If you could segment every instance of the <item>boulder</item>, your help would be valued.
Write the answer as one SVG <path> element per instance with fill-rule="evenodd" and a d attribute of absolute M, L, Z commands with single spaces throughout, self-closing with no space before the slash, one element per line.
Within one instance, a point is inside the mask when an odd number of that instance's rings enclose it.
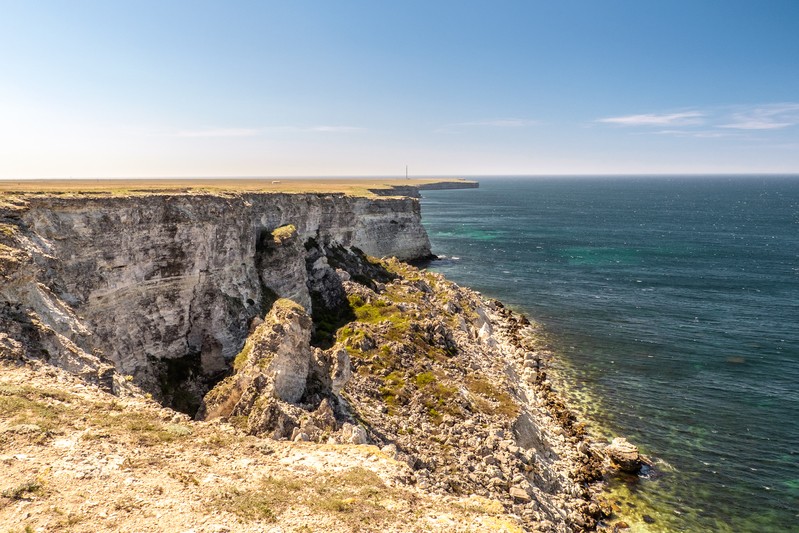
<path fill-rule="evenodd" d="M 612 443 L 605 448 L 605 453 L 611 461 L 619 470 L 630 473 L 638 473 L 643 463 L 637 447 L 622 437 L 614 438 Z"/>
<path fill-rule="evenodd" d="M 362 427 L 347 423 L 345 423 L 342 428 L 342 439 L 344 443 L 353 444 L 366 444 L 368 441 L 366 432 Z"/>
<path fill-rule="evenodd" d="M 340 394 L 347 382 L 351 379 L 352 375 L 349 352 L 343 348 L 337 348 L 331 355 L 331 366 L 330 373 L 331 381 L 330 388 L 333 394 Z"/>
<path fill-rule="evenodd" d="M 521 487 L 512 486 L 509 491 L 510 496 L 516 500 L 525 503 L 529 502 L 532 500 L 529 494 Z"/>

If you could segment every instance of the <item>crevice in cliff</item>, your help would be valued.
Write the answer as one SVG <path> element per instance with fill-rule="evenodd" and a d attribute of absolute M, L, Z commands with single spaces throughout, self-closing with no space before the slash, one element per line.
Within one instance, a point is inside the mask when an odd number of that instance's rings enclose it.
<path fill-rule="evenodd" d="M 308 286 L 312 303 L 312 316 L 314 331 L 311 341 L 312 345 L 326 350 L 334 344 L 336 331 L 356 318 L 343 285 L 344 281 L 352 281 L 374 290 L 380 284 L 388 282 L 396 277 L 378 263 L 370 261 L 367 255 L 356 247 L 346 248 L 337 243 L 320 244 L 310 238 L 305 244 L 306 255 L 305 260 L 308 277 Z"/>

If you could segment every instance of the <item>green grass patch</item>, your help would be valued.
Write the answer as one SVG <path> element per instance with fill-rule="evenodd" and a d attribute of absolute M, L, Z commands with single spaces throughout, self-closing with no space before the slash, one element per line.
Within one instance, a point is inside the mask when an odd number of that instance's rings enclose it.
<path fill-rule="evenodd" d="M 435 375 L 431 372 L 424 372 L 414 376 L 414 381 L 417 387 L 421 388 L 436 381 Z"/>
<path fill-rule="evenodd" d="M 22 484 L 3 490 L 0 494 L 2 497 L 14 500 L 19 500 L 26 499 L 32 495 L 40 495 L 43 491 L 43 486 L 37 481 L 35 480 L 22 483 Z"/>
<path fill-rule="evenodd" d="M 283 226 L 279 227 L 272 231 L 272 236 L 277 244 L 281 244 L 297 235 L 297 231 L 295 225 L 290 224 Z"/>
<path fill-rule="evenodd" d="M 252 349 L 251 341 L 247 341 L 242 349 L 236 357 L 234 358 L 233 365 L 234 370 L 237 371 L 241 370 L 248 360 Z"/>
<path fill-rule="evenodd" d="M 443 383 L 429 373 L 424 373 L 419 376 L 424 376 L 422 380 L 425 383 L 419 387 L 419 392 L 422 404 L 424 405 L 432 422 L 437 424 L 441 423 L 445 414 L 456 416 L 462 415 L 461 410 L 456 401 L 458 390 L 456 386 Z M 431 376 L 433 380 L 429 380 Z"/>
<path fill-rule="evenodd" d="M 0 418 L 7 420 L 13 424 L 34 424 L 46 431 L 55 430 L 60 426 L 70 424 L 72 419 L 70 415 L 68 402 L 69 396 L 65 393 L 59 391 L 47 389 L 38 389 L 28 386 L 2 385 L 0 389 Z"/>
<path fill-rule="evenodd" d="M 403 389 L 405 388 L 406 382 L 402 373 L 398 371 L 393 371 L 383 379 L 383 386 L 379 388 L 379 392 L 384 402 L 390 407 L 396 407 L 401 404 L 406 397 Z"/>

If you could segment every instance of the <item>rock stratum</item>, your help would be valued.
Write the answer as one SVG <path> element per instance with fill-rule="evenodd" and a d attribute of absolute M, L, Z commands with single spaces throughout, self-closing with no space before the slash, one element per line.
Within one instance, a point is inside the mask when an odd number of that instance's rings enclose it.
<path fill-rule="evenodd" d="M 0 457 L 6 472 L 0 506 L 0 523 L 44 531 L 190 531 L 580 531 L 595 529 L 608 509 L 597 495 L 603 470 L 610 462 L 559 397 L 545 374 L 550 355 L 534 323 L 475 292 L 400 261 L 431 256 L 417 200 L 406 196 L 234 192 L 207 194 L 143 194 L 115 196 L 5 195 L 0 210 Z"/>

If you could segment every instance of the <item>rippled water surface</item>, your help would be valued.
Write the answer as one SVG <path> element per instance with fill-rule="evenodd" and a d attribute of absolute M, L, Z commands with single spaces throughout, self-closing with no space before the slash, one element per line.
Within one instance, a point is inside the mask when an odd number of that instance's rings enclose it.
<path fill-rule="evenodd" d="M 799 531 L 799 177 L 599 178 L 484 178 L 477 190 L 423 191 L 423 218 L 436 254 L 448 257 L 430 266 L 451 279 L 498 298 L 526 312 L 546 326 L 575 390 L 591 417 L 612 434 L 624 434 L 657 459 L 662 478 L 617 486 L 622 507 L 634 515 L 643 508 L 656 520 L 649 529 L 696 531 Z"/>

